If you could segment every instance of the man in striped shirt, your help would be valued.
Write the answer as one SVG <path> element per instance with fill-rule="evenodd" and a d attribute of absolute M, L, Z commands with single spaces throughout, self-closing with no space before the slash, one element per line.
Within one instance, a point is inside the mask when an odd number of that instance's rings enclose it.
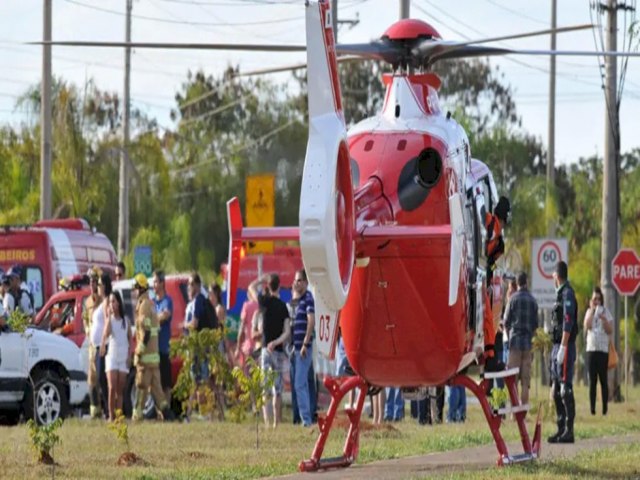
<path fill-rule="evenodd" d="M 312 346 L 315 319 L 314 318 L 315 308 L 313 296 L 308 289 L 308 282 L 305 270 L 303 269 L 296 272 L 294 280 L 294 288 L 299 298 L 295 313 L 293 325 L 293 336 L 295 371 L 294 385 L 299 412 L 304 426 L 310 426 L 313 422 L 313 412 L 311 412 L 311 401 L 308 380 L 308 374 L 313 361 Z"/>

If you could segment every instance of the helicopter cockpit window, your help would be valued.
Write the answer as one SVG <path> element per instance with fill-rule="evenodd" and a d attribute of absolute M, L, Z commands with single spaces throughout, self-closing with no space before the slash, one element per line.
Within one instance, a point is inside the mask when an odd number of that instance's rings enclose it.
<path fill-rule="evenodd" d="M 478 227 L 479 238 L 477 246 L 478 248 L 478 258 L 482 261 L 478 262 L 483 265 L 486 264 L 486 259 L 484 255 L 485 251 L 486 233 L 485 218 L 491 201 L 490 194 L 487 199 L 485 187 L 487 184 L 481 179 L 474 187 L 474 193 L 476 220 Z"/>
<path fill-rule="evenodd" d="M 484 202 L 487 213 L 492 212 L 495 205 L 493 205 L 493 200 L 488 176 L 482 179 L 481 184 L 483 191 Z"/>

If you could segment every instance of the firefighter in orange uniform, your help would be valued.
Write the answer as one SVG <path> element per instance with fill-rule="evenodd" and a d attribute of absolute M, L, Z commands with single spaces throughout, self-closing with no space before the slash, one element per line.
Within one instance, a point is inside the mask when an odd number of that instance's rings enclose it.
<path fill-rule="evenodd" d="M 505 197 L 501 196 L 494 210 L 493 214 L 488 212 L 485 215 L 485 224 L 487 235 L 485 246 L 485 255 L 487 259 L 487 287 L 491 289 L 491 283 L 496 262 L 505 251 L 504 240 L 502 234 L 503 228 L 508 224 L 510 217 L 511 209 L 509 200 Z"/>
<path fill-rule="evenodd" d="M 494 210 L 493 214 L 487 212 L 485 216 L 485 224 L 487 235 L 485 246 L 485 253 L 487 260 L 487 285 L 484 297 L 484 323 L 483 321 L 485 344 L 485 369 L 489 371 L 503 370 L 505 364 L 495 356 L 495 338 L 496 334 L 492 310 L 493 284 L 492 286 L 493 273 L 497 261 L 505 251 L 504 240 L 502 234 L 502 229 L 508 224 L 511 209 L 509 200 L 505 197 L 501 196 Z"/>
<path fill-rule="evenodd" d="M 165 420 L 173 420 L 174 416 L 166 400 L 162 389 L 159 365 L 160 359 L 158 343 L 159 323 L 153 303 L 149 297 L 148 290 L 149 286 L 147 277 L 140 273 L 134 276 L 134 289 L 138 292 L 138 297 L 135 312 L 136 346 L 134 360 L 136 367 L 136 398 L 133 416 L 133 420 L 143 420 L 143 408 L 149 388 L 154 400 Z"/>

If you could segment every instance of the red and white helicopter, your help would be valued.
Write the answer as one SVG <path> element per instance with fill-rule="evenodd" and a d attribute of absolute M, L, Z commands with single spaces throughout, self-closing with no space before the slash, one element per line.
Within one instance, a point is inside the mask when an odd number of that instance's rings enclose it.
<path fill-rule="evenodd" d="M 526 459 L 539 455 L 541 431 L 538 420 L 533 444 L 528 437 L 525 421 L 526 409 L 520 406 L 515 381 L 517 370 L 486 375 L 480 384 L 460 372 L 477 360 L 484 349 L 483 327 L 486 284 L 482 260 L 485 210 L 491 211 L 498 197 L 490 171 L 482 162 L 471 158 L 469 142 L 463 128 L 449 115 L 442 114 L 438 99 L 439 78 L 424 67 L 441 58 L 484 55 L 498 49 L 441 40 L 437 30 L 420 20 L 402 20 L 391 26 L 377 43 L 335 46 L 328 1 L 308 2 L 306 8 L 309 133 L 300 200 L 300 227 L 248 228 L 242 226 L 240 203 L 236 197 L 228 202 L 230 236 L 229 291 L 228 306 L 233 306 L 243 241 L 299 239 L 306 272 L 316 295 L 316 340 L 320 353 L 333 358 L 339 323 L 349 363 L 358 376 L 324 381 L 333 398 L 327 416 L 319 419 L 320 435 L 311 458 L 299 464 L 302 471 L 349 466 L 357 457 L 359 422 L 368 386 L 402 386 L 415 396 L 426 395 L 426 386 L 462 384 L 477 396 L 491 428 L 503 464 L 512 461 L 499 430 L 502 412 L 495 412 L 486 399 L 486 383 L 496 377 L 506 377 Z M 387 93 L 379 115 L 361 122 L 346 132 L 337 67 L 337 53 L 383 60 L 393 65 L 393 73 L 383 75 Z M 346 410 L 351 423 L 342 457 L 323 461 L 322 452 L 340 402 L 350 389 L 361 390 L 354 410 Z"/>
<path fill-rule="evenodd" d="M 306 1 L 306 46 L 144 43 L 55 41 L 54 45 L 275 51 L 307 51 L 309 132 L 300 203 L 299 227 L 244 228 L 239 200 L 235 197 L 227 203 L 230 237 L 228 276 L 228 307 L 234 306 L 243 242 L 266 240 L 299 240 L 307 274 L 316 294 L 316 341 L 320 352 L 332 359 L 340 324 L 349 362 L 357 376 L 324 381 L 333 398 L 326 416 L 319 419 L 320 434 L 310 459 L 300 463 L 301 471 L 348 466 L 357 458 L 360 419 L 368 386 L 400 386 L 417 397 L 429 386 L 462 385 L 476 394 L 495 441 L 501 465 L 539 457 L 541 441 L 540 415 L 536 421 L 533 439 L 529 438 L 525 421 L 528 405 L 520 405 L 516 384 L 517 369 L 482 374 L 479 383 L 464 373 L 471 364 L 483 362 L 487 265 L 483 254 L 486 238 L 484 214 L 494 209 L 498 194 L 488 167 L 471 156 L 468 138 L 460 124 L 441 110 L 437 93 L 442 80 L 428 69 L 434 62 L 444 59 L 507 54 L 542 55 L 639 55 L 620 52 L 517 50 L 485 46 L 489 42 L 552 33 L 548 30 L 465 42 L 445 41 L 431 25 L 419 20 L 400 20 L 389 27 L 380 40 L 365 44 L 335 45 L 329 0 Z M 392 72 L 383 76 L 387 91 L 381 112 L 347 130 L 343 114 L 337 63 L 340 54 L 384 61 L 392 66 Z M 346 411 L 351 422 L 342 457 L 322 460 L 323 449 L 342 398 L 356 387 L 360 392 L 355 408 Z M 519 428 L 524 454 L 511 456 L 500 432 L 503 413 L 513 413 Z M 502 376 L 508 388 L 511 406 L 494 412 L 485 394 L 489 381 Z M 556 29 L 560 33 L 586 27 Z"/>

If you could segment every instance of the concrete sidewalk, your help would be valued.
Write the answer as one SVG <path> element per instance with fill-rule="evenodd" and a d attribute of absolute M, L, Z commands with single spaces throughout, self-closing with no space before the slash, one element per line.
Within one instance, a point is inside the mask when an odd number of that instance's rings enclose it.
<path fill-rule="evenodd" d="M 415 478 L 421 478 L 472 470 L 479 470 L 496 467 L 497 451 L 494 444 L 452 451 L 374 462 L 362 465 L 357 464 L 346 469 L 335 470 L 324 472 L 302 474 L 298 473 L 277 478 L 290 480 L 297 479 L 313 480 L 320 479 L 347 479 L 376 480 Z M 579 440 L 574 444 L 561 444 L 551 445 L 545 442 L 542 444 L 541 462 L 562 457 L 570 457 L 582 452 L 598 450 L 621 444 L 633 442 L 640 442 L 640 433 L 622 436 L 594 438 L 586 440 Z M 521 444 L 508 444 L 509 451 L 515 454 L 521 452 Z"/>

